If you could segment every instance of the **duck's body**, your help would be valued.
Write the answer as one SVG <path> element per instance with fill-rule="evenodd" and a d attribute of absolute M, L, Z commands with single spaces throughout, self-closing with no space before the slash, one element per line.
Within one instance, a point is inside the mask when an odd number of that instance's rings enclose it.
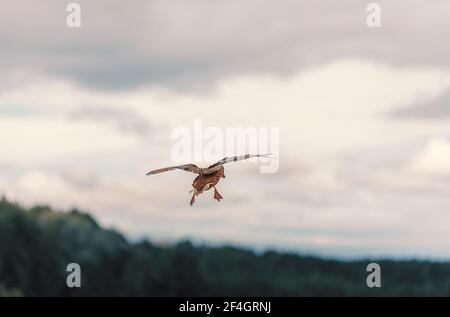
<path fill-rule="evenodd" d="M 224 167 L 220 166 L 219 170 L 213 173 L 209 174 L 201 174 L 195 178 L 192 185 L 194 194 L 191 199 L 190 204 L 192 206 L 195 200 L 195 196 L 197 196 L 205 191 L 210 190 L 208 189 L 214 188 L 214 198 L 219 201 L 223 198 L 218 192 L 215 187 L 221 178 L 225 178 L 224 171 Z"/>

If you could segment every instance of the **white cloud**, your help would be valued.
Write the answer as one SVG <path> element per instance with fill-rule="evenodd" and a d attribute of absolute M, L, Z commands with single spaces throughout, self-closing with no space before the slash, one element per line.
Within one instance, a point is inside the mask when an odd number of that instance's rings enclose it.
<path fill-rule="evenodd" d="M 189 236 L 193 238 L 332 252 L 333 248 L 344 254 L 383 253 L 383 244 L 389 240 L 388 254 L 411 254 L 412 246 L 407 242 L 419 231 L 421 238 L 419 253 L 427 255 L 430 245 L 436 245 L 436 231 L 450 237 L 439 224 L 449 216 L 440 211 L 450 208 L 449 202 L 441 197 L 446 183 L 439 183 L 417 174 L 418 170 L 434 173 L 447 171 L 448 144 L 440 140 L 450 133 L 450 127 L 444 122 L 418 122 L 392 117 L 391 112 L 422 96 L 436 96 L 450 87 L 450 73 L 432 68 L 415 68 L 403 69 L 359 59 L 337 61 L 287 77 L 251 75 L 222 78 L 213 94 L 204 95 L 185 94 L 152 87 L 112 93 L 86 90 L 63 81 L 43 80 L 20 88 L 4 90 L 0 95 L 0 105 L 26 105 L 31 112 L 27 115 L 0 115 L 0 141 L 7 150 L 1 157 L 0 162 L 18 169 L 0 181 L 0 192 L 6 192 L 10 197 L 29 203 L 46 203 L 63 208 L 76 206 L 93 211 L 104 224 L 117 226 L 133 236 L 146 236 L 173 239 Z M 226 168 L 227 178 L 218 186 L 225 199 L 220 203 L 214 202 L 209 191 L 199 198 L 194 209 L 188 206 L 190 185 L 194 176 L 182 172 L 148 177 L 143 176 L 150 169 L 170 165 L 171 127 L 191 126 L 195 117 L 201 117 L 205 124 L 224 128 L 228 126 L 279 126 L 281 135 L 280 171 L 276 174 L 261 175 L 252 163 L 229 164 Z M 132 114 L 133 120 L 126 120 L 128 130 L 135 121 L 141 127 L 146 122 L 162 129 L 155 129 L 156 138 L 127 133 L 96 113 L 96 120 L 72 120 L 74 110 L 100 107 L 108 114 Z M 433 140 L 422 153 L 416 157 L 415 150 L 423 145 L 423 140 Z M 430 220 L 428 208 L 419 201 L 438 206 Z M 409 168 L 411 159 L 415 160 L 414 169 Z"/>
<path fill-rule="evenodd" d="M 416 172 L 423 173 L 434 176 L 450 176 L 450 143 L 448 140 L 441 138 L 434 138 L 429 141 L 423 151 L 417 155 L 414 159 L 411 164 L 411 168 Z"/>
<path fill-rule="evenodd" d="M 136 144 L 137 139 L 129 135 L 124 135 L 95 123 L 82 122 L 76 123 L 56 117 L 48 116 L 32 116 L 27 118 L 17 117 L 0 117 L 0 142 L 4 151 L 0 159 L 2 163 L 21 164 L 31 166 L 45 162 L 63 160 L 69 157 L 77 157 L 96 153 L 104 151 L 116 151 L 120 150 L 124 151 Z"/>

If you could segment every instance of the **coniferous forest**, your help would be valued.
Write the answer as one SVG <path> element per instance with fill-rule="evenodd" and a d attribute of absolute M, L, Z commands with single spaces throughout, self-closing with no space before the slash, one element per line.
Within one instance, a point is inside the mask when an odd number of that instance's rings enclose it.
<path fill-rule="evenodd" d="M 316 296 L 450 296 L 450 263 L 435 263 L 423 261 L 377 261 L 382 267 L 382 288 L 368 288 L 366 284 L 366 267 L 370 260 L 350 261 L 325 260 L 318 258 L 269 251 L 262 253 L 231 247 L 217 247 L 195 246 L 187 241 L 168 246 L 159 246 L 146 241 L 131 244 L 117 231 L 102 228 L 89 214 L 74 210 L 67 212 L 59 212 L 45 206 L 37 206 L 28 210 L 3 198 L 0 202 L 0 296 Z M 66 284 L 66 265 L 73 262 L 81 265 L 81 288 L 68 288 Z"/>

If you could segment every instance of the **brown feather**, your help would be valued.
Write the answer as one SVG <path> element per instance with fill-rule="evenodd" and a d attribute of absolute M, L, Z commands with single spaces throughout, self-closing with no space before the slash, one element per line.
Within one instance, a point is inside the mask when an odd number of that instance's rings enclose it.
<path fill-rule="evenodd" d="M 178 169 L 193 173 L 200 174 L 200 168 L 194 164 L 187 164 L 183 165 L 168 167 L 150 171 L 145 175 L 152 175 L 161 173 Z"/>
<path fill-rule="evenodd" d="M 214 187 L 220 180 L 223 177 L 224 173 L 224 169 L 221 165 L 221 169 L 220 169 L 213 173 L 200 175 L 195 178 L 192 185 L 198 195 L 204 191 Z"/>

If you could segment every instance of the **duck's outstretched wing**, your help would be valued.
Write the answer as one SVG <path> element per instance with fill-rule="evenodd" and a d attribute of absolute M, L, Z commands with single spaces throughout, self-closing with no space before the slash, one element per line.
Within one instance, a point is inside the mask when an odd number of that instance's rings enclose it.
<path fill-rule="evenodd" d="M 191 172 L 194 173 L 199 174 L 200 168 L 194 164 L 186 164 L 184 165 L 183 165 L 168 167 L 150 171 L 145 175 L 150 175 L 157 174 L 169 171 L 176 170 L 176 169 L 183 170 L 187 172 Z"/>
<path fill-rule="evenodd" d="M 259 157 L 272 158 L 268 155 L 272 155 L 270 154 L 247 154 L 245 155 L 229 157 L 226 157 L 214 164 L 204 169 L 203 174 L 210 174 L 215 172 L 223 165 L 230 162 L 235 162 L 255 157 Z"/>

